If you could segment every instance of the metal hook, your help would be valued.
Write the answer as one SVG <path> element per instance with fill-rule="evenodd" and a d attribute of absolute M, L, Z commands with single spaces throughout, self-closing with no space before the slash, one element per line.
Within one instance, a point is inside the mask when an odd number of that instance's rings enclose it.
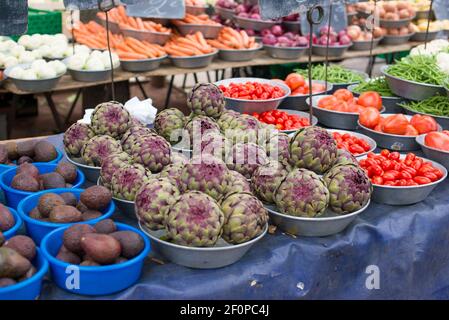
<path fill-rule="evenodd" d="M 307 21 L 308 21 L 310 25 L 319 25 L 322 21 L 324 17 L 324 9 L 322 6 L 318 5 L 314 5 L 308 10 L 307 15 Z M 316 21 L 315 21 L 313 16 L 315 12 L 318 12 L 318 16 Z"/>
<path fill-rule="evenodd" d="M 105 12 L 109 11 L 115 7 L 118 6 L 118 3 L 116 3 L 116 0 L 98 0 L 98 6 L 99 10 Z"/>

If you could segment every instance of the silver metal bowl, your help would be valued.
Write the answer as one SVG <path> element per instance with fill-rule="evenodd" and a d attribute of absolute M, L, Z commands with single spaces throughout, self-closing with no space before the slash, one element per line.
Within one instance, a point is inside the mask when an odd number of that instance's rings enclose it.
<path fill-rule="evenodd" d="M 359 51 L 366 51 L 371 49 L 371 41 L 353 41 L 353 45 L 350 48 L 350 50 Z M 377 47 L 382 39 L 384 38 L 382 37 L 378 38 L 375 38 L 373 42 L 373 48 Z"/>
<path fill-rule="evenodd" d="M 372 12 L 357 11 L 357 16 L 361 18 L 365 18 L 365 19 L 371 16 L 372 14 Z"/>
<path fill-rule="evenodd" d="M 219 51 L 218 55 L 221 60 L 234 62 L 249 61 L 253 59 L 257 53 L 257 52 L 263 48 L 263 45 L 259 45 L 257 48 L 249 49 L 228 49 L 230 50 L 224 49 L 219 49 Z"/>
<path fill-rule="evenodd" d="M 393 93 L 401 97 L 411 100 L 418 100 L 416 101 L 424 100 L 438 94 L 443 95 L 445 94 L 445 90 L 443 86 L 427 84 L 420 83 L 399 78 L 388 74 L 388 65 L 386 65 L 381 67 L 380 71 L 385 76 L 389 86 Z"/>
<path fill-rule="evenodd" d="M 86 180 L 93 183 L 97 183 L 100 176 L 100 173 L 101 167 L 96 167 L 87 165 L 83 163 L 84 161 L 80 158 L 71 158 L 71 156 L 66 153 L 65 154 L 65 155 L 68 161 L 69 162 L 77 167 L 85 176 Z"/>
<path fill-rule="evenodd" d="M 402 113 L 403 108 L 398 104 L 401 103 L 405 100 L 399 97 L 386 97 L 382 96 L 382 103 L 385 108 L 385 112 L 388 113 Z M 353 90 L 359 84 L 355 84 L 347 87 L 347 89 L 351 92 L 352 92 L 355 97 L 359 97 L 361 95 Z"/>
<path fill-rule="evenodd" d="M 250 248 L 264 237 L 268 230 L 268 226 L 266 226 L 263 232 L 257 237 L 247 242 L 236 245 L 230 245 L 220 238 L 216 245 L 213 247 L 199 247 L 201 248 L 182 246 L 159 239 L 165 235 L 165 230 L 160 230 L 156 231 L 150 230 L 144 226 L 139 222 L 140 229 L 149 236 L 151 243 L 153 249 L 158 252 L 173 263 L 191 268 L 202 269 L 212 269 L 224 267 L 232 264 L 241 259 Z"/>
<path fill-rule="evenodd" d="M 382 44 L 391 45 L 397 45 L 406 43 L 413 37 L 415 33 L 410 33 L 407 35 L 400 35 L 398 36 L 386 35 L 383 37 Z"/>
<path fill-rule="evenodd" d="M 434 161 L 423 158 L 421 158 L 425 161 L 430 161 L 435 168 L 437 168 L 443 172 L 443 177 L 439 180 L 432 183 L 426 185 L 412 186 L 386 186 L 373 184 L 373 193 L 371 199 L 375 202 L 383 204 L 392 205 L 409 205 L 423 201 L 431 192 L 431 191 L 447 177 L 447 171 L 445 167 L 438 163 Z M 401 155 L 401 158 L 406 156 L 405 155 Z M 366 156 L 359 159 L 360 160 L 366 157 Z"/>
<path fill-rule="evenodd" d="M 212 62 L 213 58 L 217 55 L 218 51 L 219 50 L 215 50 L 214 52 L 208 54 L 193 56 L 182 57 L 168 56 L 174 66 L 181 68 L 185 68 L 189 69 L 202 68 L 207 66 Z"/>
<path fill-rule="evenodd" d="M 278 86 L 284 91 L 285 95 L 282 97 L 274 99 L 262 100 L 248 100 L 232 98 L 225 97 L 226 104 L 226 108 L 242 113 L 251 113 L 255 112 L 260 113 L 266 111 L 277 109 L 280 104 L 286 97 L 290 95 L 291 91 L 289 87 L 282 83 L 267 79 L 257 78 L 233 78 L 229 79 L 225 79 L 214 83 L 218 86 L 222 85 L 226 87 L 232 83 L 237 83 L 256 82 L 269 84 L 273 86 Z"/>
<path fill-rule="evenodd" d="M 194 6 L 186 5 L 185 7 L 186 13 L 194 15 L 198 15 L 203 14 L 206 12 L 207 8 L 207 6 Z"/>
<path fill-rule="evenodd" d="M 215 11 L 222 19 L 227 20 L 231 20 L 233 19 L 235 15 L 235 11 L 233 9 L 229 9 L 218 7 L 220 6 L 215 6 Z"/>
<path fill-rule="evenodd" d="M 110 69 L 106 70 L 98 71 L 76 70 L 67 68 L 68 72 L 74 80 L 84 82 L 90 82 L 105 81 L 111 78 L 111 71 Z"/>
<path fill-rule="evenodd" d="M 281 110 L 291 115 L 297 115 L 303 118 L 305 118 L 309 119 L 309 113 L 295 110 L 287 109 L 285 109 Z M 284 130 L 280 130 L 280 132 L 288 134 L 293 133 L 301 129 L 302 128 L 297 128 L 299 129 Z M 312 126 L 313 126 L 317 125 L 318 121 L 318 120 L 314 115 L 312 118 Z"/>
<path fill-rule="evenodd" d="M 222 25 L 211 25 L 191 24 L 177 23 L 176 26 L 179 31 L 183 35 L 193 34 L 199 31 L 203 34 L 204 38 L 209 39 L 216 39 L 218 36 L 220 32 L 223 27 Z"/>
<path fill-rule="evenodd" d="M 356 155 L 354 155 L 356 158 L 365 156 L 366 155 L 371 152 L 372 152 L 377 148 L 377 144 L 375 140 L 368 136 L 357 132 L 342 130 L 331 129 L 327 129 L 327 131 L 332 132 L 330 133 L 337 132 L 343 135 L 344 134 L 349 134 L 358 138 L 361 139 L 365 140 L 370 146 L 371 148 L 370 150 L 360 154 Z"/>
<path fill-rule="evenodd" d="M 278 23 L 274 21 L 257 20 L 253 19 L 240 17 L 236 15 L 235 14 L 234 19 L 235 21 L 238 26 L 243 29 L 251 29 L 255 31 L 259 31 L 270 28 L 276 24 Z"/>
<path fill-rule="evenodd" d="M 394 20 L 390 20 L 380 19 L 379 22 L 380 27 L 386 28 L 389 29 L 396 29 L 408 26 L 410 23 L 415 17 L 414 15 L 413 17 L 405 19 Z"/>
<path fill-rule="evenodd" d="M 7 76 L 4 74 L 2 78 L 0 80 L 0 87 L 2 87 L 4 83 L 7 79 Z"/>
<path fill-rule="evenodd" d="M 422 42 L 426 41 L 426 32 L 416 32 L 411 39 L 413 41 Z M 440 31 L 439 30 L 437 31 L 429 31 L 427 41 L 431 41 L 436 39 L 437 36 Z"/>
<path fill-rule="evenodd" d="M 321 108 L 318 107 L 318 101 L 323 98 L 330 95 L 318 95 L 312 97 L 312 102 L 313 114 L 317 117 L 319 122 L 327 127 L 331 128 L 349 130 L 355 130 L 359 127 L 358 122 L 359 115 L 358 113 L 346 112 L 334 111 Z M 305 102 L 310 105 L 308 97 Z M 383 109 L 379 112 L 383 113 L 385 110 L 384 106 Z"/>
<path fill-rule="evenodd" d="M 449 151 L 445 151 L 433 148 L 425 145 L 425 138 L 426 134 L 424 134 L 416 137 L 416 141 L 420 146 L 425 156 L 431 160 L 435 161 L 443 166 L 448 170 L 449 170 Z"/>
<path fill-rule="evenodd" d="M 290 95 L 283 100 L 279 107 L 281 109 L 293 109 L 299 111 L 308 111 L 309 107 L 307 103 L 306 104 L 306 99 L 309 98 L 309 94 L 306 94 L 302 95 L 296 95 L 294 96 Z M 332 91 L 334 86 L 330 83 L 328 83 L 327 86 L 327 90 L 322 92 L 313 93 L 312 96 L 320 95 L 325 94 Z M 319 80 L 312 80 L 312 83 L 320 83 L 324 85 L 325 85 L 325 81 Z"/>
<path fill-rule="evenodd" d="M 284 21 L 283 20 L 282 25 L 286 31 L 296 33 L 300 33 L 301 29 L 301 26 L 300 21 Z"/>
<path fill-rule="evenodd" d="M 326 210 L 323 216 L 316 218 L 297 217 L 280 213 L 276 207 L 271 205 L 267 205 L 265 206 L 269 213 L 271 219 L 275 225 L 279 227 L 283 231 L 297 236 L 318 237 L 323 237 L 337 234 L 341 232 L 364 211 L 369 207 L 370 201 L 361 209 L 352 213 L 344 215 L 339 215 L 333 212 L 329 209 Z"/>
<path fill-rule="evenodd" d="M 165 55 L 164 56 L 157 58 L 148 59 L 136 60 L 120 60 L 120 64 L 123 70 L 129 71 L 132 72 L 144 72 L 154 70 L 160 67 L 160 64 L 169 56 Z"/>
<path fill-rule="evenodd" d="M 280 59 L 295 60 L 300 59 L 298 58 L 302 56 L 308 51 L 308 47 L 283 47 L 267 45 L 264 45 L 264 48 L 268 55 L 274 58 Z"/>
<path fill-rule="evenodd" d="M 449 117 L 443 116 L 438 116 L 415 111 L 407 108 L 406 107 L 402 107 L 406 114 L 413 115 L 418 114 L 423 115 L 427 115 L 433 117 L 438 124 L 445 130 L 449 130 Z"/>
<path fill-rule="evenodd" d="M 14 78 L 10 76 L 11 70 L 15 67 L 22 67 L 23 69 L 27 69 L 31 67 L 31 64 L 20 64 L 15 66 L 9 67 L 4 70 L 4 76 L 10 79 L 19 90 L 30 92 L 44 92 L 51 91 L 57 84 L 61 78 L 65 73 L 61 74 L 54 78 L 45 79 L 31 80 L 27 80 Z"/>
<path fill-rule="evenodd" d="M 117 198 L 116 197 L 112 197 L 113 200 L 119 212 L 119 213 L 123 214 L 129 218 L 135 220 L 137 220 L 135 212 L 135 201 L 131 201 Z M 97 185 L 102 186 L 101 180 L 100 176 L 97 181 Z"/>
<path fill-rule="evenodd" d="M 431 10 L 425 10 L 421 11 L 416 11 L 416 15 L 415 19 L 419 20 L 422 19 L 428 19 L 429 15 L 429 11 Z M 431 15 L 432 17 L 432 14 Z"/>
<path fill-rule="evenodd" d="M 164 45 L 169 39 L 171 34 L 169 33 L 156 32 L 126 29 L 121 29 L 121 33 L 126 37 L 131 37 L 137 39 L 141 41 L 147 41 L 154 44 Z"/>
<path fill-rule="evenodd" d="M 328 53 L 330 57 L 339 57 L 343 56 L 346 51 L 352 46 L 352 42 L 351 44 L 342 46 L 341 45 L 335 46 L 329 46 L 329 48 Z M 319 45 L 313 44 L 312 46 L 312 50 L 313 54 L 320 56 L 326 56 L 326 45 Z"/>

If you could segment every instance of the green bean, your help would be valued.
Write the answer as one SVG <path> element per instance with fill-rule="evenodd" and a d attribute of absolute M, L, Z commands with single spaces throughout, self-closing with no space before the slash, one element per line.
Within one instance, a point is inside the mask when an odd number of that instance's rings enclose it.
<path fill-rule="evenodd" d="M 390 89 L 384 77 L 378 77 L 378 78 L 367 80 L 369 81 L 364 81 L 357 85 L 353 90 L 357 93 L 361 93 L 369 91 L 374 91 L 378 93 L 383 97 L 394 97 L 395 95 Z"/>
<path fill-rule="evenodd" d="M 349 70 L 337 65 L 331 65 L 327 67 L 328 76 L 327 80 L 331 83 L 337 84 L 348 83 L 360 82 L 364 80 L 363 76 L 353 71 Z M 322 81 L 326 80 L 326 69 L 324 65 L 316 65 L 312 67 L 312 79 L 315 80 L 322 80 Z M 295 72 L 301 75 L 306 78 L 308 78 L 308 69 L 296 69 Z"/>
<path fill-rule="evenodd" d="M 426 114 L 438 116 L 445 116 L 449 117 L 449 97 L 437 95 L 422 101 L 411 102 L 404 104 L 399 104 L 403 107 L 409 110 Z"/>

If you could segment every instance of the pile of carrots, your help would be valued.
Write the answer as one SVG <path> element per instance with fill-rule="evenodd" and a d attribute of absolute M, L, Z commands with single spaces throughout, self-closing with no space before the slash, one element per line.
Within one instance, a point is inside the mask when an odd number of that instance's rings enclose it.
<path fill-rule="evenodd" d="M 107 43 L 106 30 L 103 26 L 93 21 L 91 21 L 85 24 L 80 22 L 75 26 L 73 31 L 76 41 L 77 42 L 85 45 L 93 49 L 107 49 Z M 113 33 L 109 32 L 111 47 L 113 44 L 115 39 Z"/>
<path fill-rule="evenodd" d="M 124 6 L 118 6 L 118 7 L 111 9 L 108 13 L 110 21 L 113 22 L 118 23 L 121 29 L 127 29 L 145 31 L 157 32 L 166 33 L 170 33 L 172 30 L 152 21 L 144 21 L 138 17 L 131 17 L 127 15 Z M 98 12 L 97 15 L 99 19 L 105 20 L 106 18 L 104 12 Z"/>
<path fill-rule="evenodd" d="M 123 41 L 117 42 L 114 47 L 114 53 L 115 51 L 121 60 L 138 60 L 152 58 L 157 58 L 166 55 L 165 50 L 160 46 L 156 44 L 152 44 L 146 41 L 140 41 L 134 38 L 130 37 L 124 37 Z"/>
<path fill-rule="evenodd" d="M 226 27 L 221 30 L 217 39 L 211 40 L 207 40 L 208 43 L 215 48 L 220 49 L 230 50 L 235 49 L 254 49 L 258 47 L 254 37 L 249 37 L 246 31 L 242 30 L 238 31 L 233 29 L 234 28 Z"/>
<path fill-rule="evenodd" d="M 167 53 L 172 56 L 179 57 L 191 56 L 202 55 L 214 52 L 215 50 L 212 46 L 207 43 L 201 32 L 197 32 L 194 34 L 190 35 L 174 37 L 168 42 L 165 44 L 164 48 Z"/>
<path fill-rule="evenodd" d="M 206 14 L 196 15 L 197 16 L 187 13 L 186 14 L 184 19 L 173 20 L 172 22 L 176 25 L 177 24 L 192 24 L 205 25 L 209 25 L 222 26 L 219 23 L 209 18 L 210 17 Z"/>

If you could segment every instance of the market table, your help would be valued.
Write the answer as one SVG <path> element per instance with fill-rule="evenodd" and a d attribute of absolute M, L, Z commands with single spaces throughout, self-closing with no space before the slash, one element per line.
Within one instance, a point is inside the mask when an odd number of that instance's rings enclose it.
<path fill-rule="evenodd" d="M 320 238 L 292 237 L 279 231 L 267 235 L 248 252 L 239 262 L 224 268 L 212 270 L 195 270 L 173 264 L 153 253 L 147 259 L 141 279 L 131 288 L 110 296 L 95 297 L 101 299 L 372 299 L 449 299 L 449 233 L 447 229 L 449 222 L 449 181 L 447 180 L 437 187 L 425 201 L 414 205 L 395 207 L 373 203 L 343 232 L 335 236 Z M 92 299 L 92 297 L 81 296 L 68 293 L 58 288 L 51 281 L 45 280 L 41 299 Z M 365 272 L 374 266 L 379 268 L 379 289 L 368 289 L 365 284 L 374 276 Z M 46 138 L 58 147 L 62 149 L 62 134 Z M 114 219 L 136 226 L 136 222 L 115 213 Z"/>

